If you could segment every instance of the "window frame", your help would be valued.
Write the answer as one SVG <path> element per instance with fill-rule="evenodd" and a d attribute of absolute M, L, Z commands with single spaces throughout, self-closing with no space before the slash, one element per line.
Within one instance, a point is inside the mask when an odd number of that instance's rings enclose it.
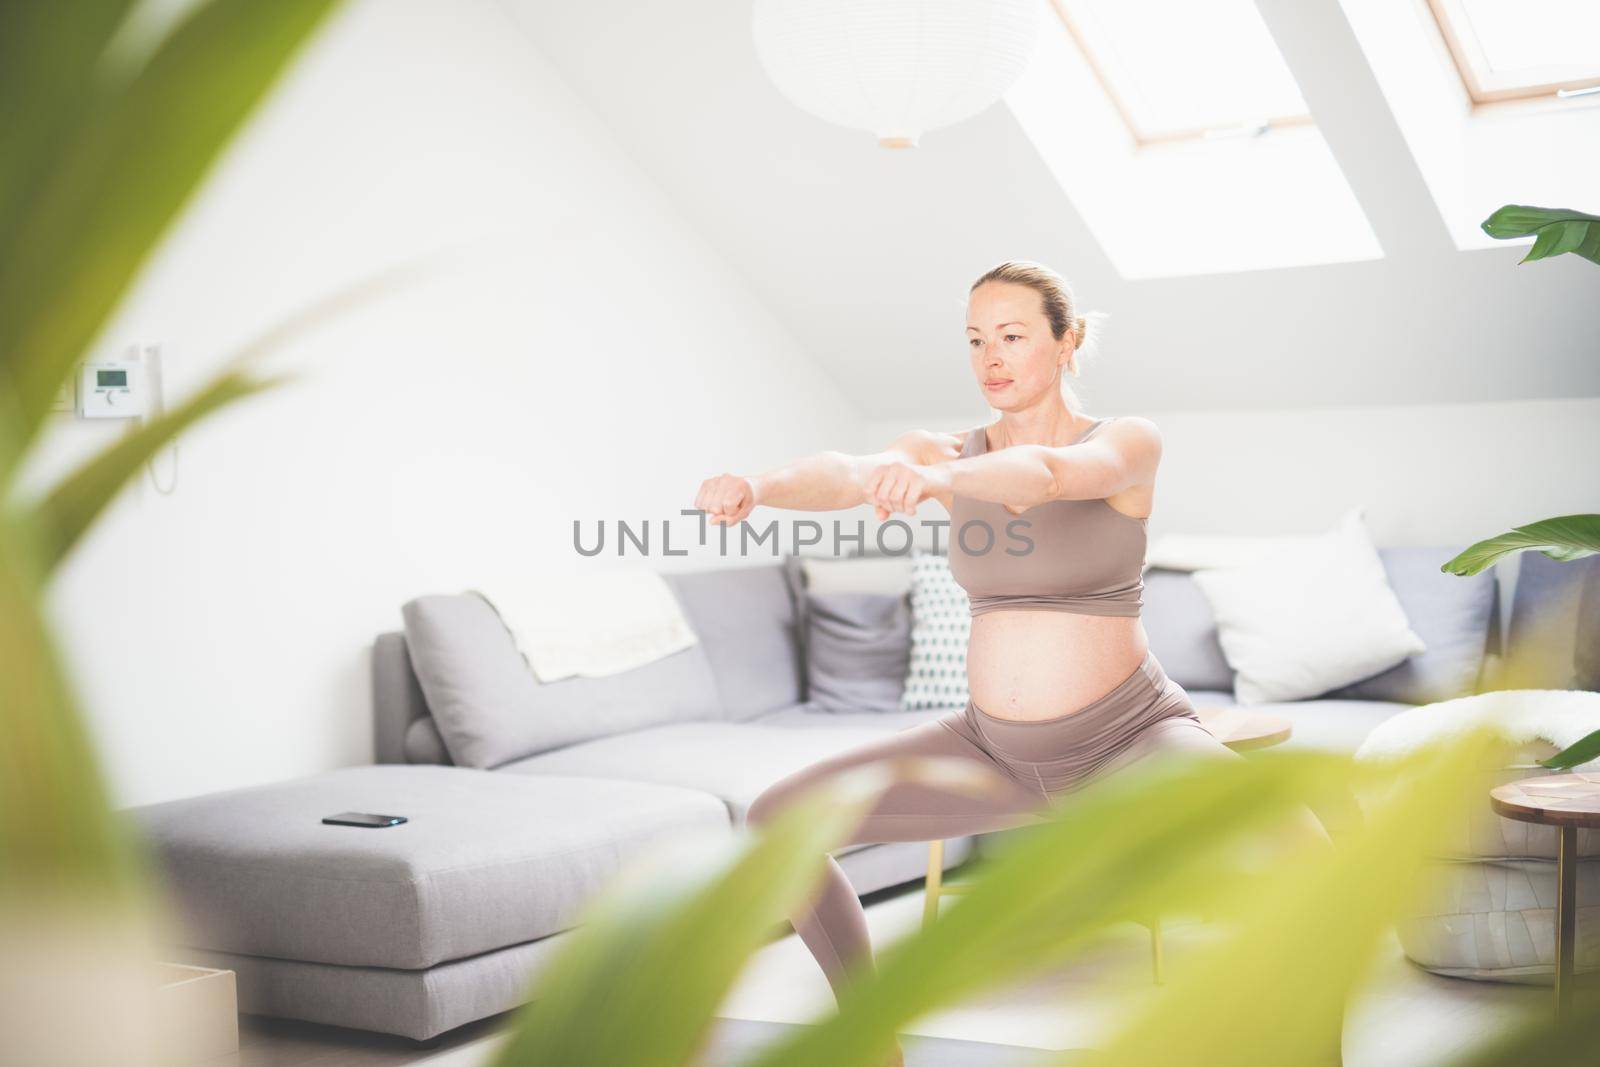
<path fill-rule="evenodd" d="M 1274 130 L 1315 125 L 1310 113 L 1268 116 L 1258 123 L 1251 123 L 1240 126 L 1202 127 L 1154 132 L 1143 129 L 1098 55 L 1089 38 L 1062 0 L 1050 0 L 1051 5 L 1078 50 L 1084 57 L 1090 72 L 1118 115 L 1136 146 L 1144 147 L 1238 135 L 1260 136 Z"/>
<path fill-rule="evenodd" d="M 1529 85 L 1513 82 L 1504 75 L 1495 76 L 1470 27 L 1470 16 L 1461 0 L 1420 0 L 1428 10 L 1442 37 L 1455 69 L 1474 108 L 1538 98 L 1557 98 L 1559 92 L 1600 88 L 1600 68 L 1593 74 Z"/>

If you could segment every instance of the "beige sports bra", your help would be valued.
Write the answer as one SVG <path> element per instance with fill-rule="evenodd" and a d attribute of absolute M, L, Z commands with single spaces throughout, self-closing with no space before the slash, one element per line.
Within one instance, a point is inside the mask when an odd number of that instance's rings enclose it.
<path fill-rule="evenodd" d="M 1103 499 L 1051 500 L 1015 515 L 999 503 L 956 495 L 952 497 L 949 560 L 952 575 L 968 594 L 973 616 L 1000 609 L 1050 610 L 1101 616 L 1139 616 L 1142 608 L 1143 572 L 1147 543 L 1147 519 L 1125 515 Z M 980 455 L 987 450 L 986 426 L 968 432 L 961 456 Z M 1072 444 L 1082 443 L 1110 419 L 1100 418 Z"/>

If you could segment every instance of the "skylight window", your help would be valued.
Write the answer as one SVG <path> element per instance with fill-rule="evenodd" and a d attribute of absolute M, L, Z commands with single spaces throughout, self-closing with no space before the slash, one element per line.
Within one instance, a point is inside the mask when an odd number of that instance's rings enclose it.
<path fill-rule="evenodd" d="M 1294 79 L 1252 0 L 1053 0 L 1059 16 L 1134 139 L 1142 145 L 1311 123 L 1308 110 Z"/>
<path fill-rule="evenodd" d="M 1132 280 L 1376 259 L 1383 251 L 1304 101 L 1297 83 L 1252 0 L 1053 0 L 1060 18 L 1046 20 L 1033 61 L 1005 96 L 1006 104 L 1120 274 Z"/>
<path fill-rule="evenodd" d="M 1600 82 L 1600 0 L 1338 0 L 1458 249 L 1504 248 L 1481 230 L 1480 222 L 1505 204 L 1569 206 L 1593 212 L 1600 161 L 1600 93 L 1582 94 L 1583 88 Z M 1477 54 L 1481 75 L 1473 75 L 1460 57 Z M 1555 92 L 1562 87 L 1577 95 L 1559 100 Z"/>
<path fill-rule="evenodd" d="M 1584 90 L 1600 90 L 1600 4 L 1592 0 L 1427 0 L 1472 101 L 1478 104 L 1535 96 L 1582 94 Z"/>

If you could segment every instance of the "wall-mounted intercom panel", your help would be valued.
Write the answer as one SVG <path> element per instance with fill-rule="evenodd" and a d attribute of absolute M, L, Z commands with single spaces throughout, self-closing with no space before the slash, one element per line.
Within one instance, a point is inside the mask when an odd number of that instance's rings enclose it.
<path fill-rule="evenodd" d="M 82 418 L 127 418 L 145 416 L 148 403 L 148 389 L 143 361 L 127 359 L 87 361 L 81 366 L 78 378 L 78 412 Z"/>

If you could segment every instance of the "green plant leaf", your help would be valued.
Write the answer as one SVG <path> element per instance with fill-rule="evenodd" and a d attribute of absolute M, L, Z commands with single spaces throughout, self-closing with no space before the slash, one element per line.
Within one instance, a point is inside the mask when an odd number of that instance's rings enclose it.
<path fill-rule="evenodd" d="M 4 679 L 4 707 L 0 709 L 0 909 L 27 908 L 30 901 L 83 899 L 85 903 L 131 903 L 141 896 L 146 873 L 137 847 L 113 817 L 98 760 L 77 711 L 65 668 L 39 609 L 41 573 L 31 530 L 0 514 L 0 679 Z"/>
<path fill-rule="evenodd" d="M 1470 1052 L 1451 1061 L 1448 1067 L 1528 1067 L 1532 1065 L 1578 1065 L 1592 1062 L 1596 1048 L 1600 1046 L 1600 1011 L 1576 1010 L 1558 1022 L 1552 1021 L 1547 1003 L 1540 1003 L 1537 1007 L 1526 1012 L 1523 1019 L 1516 1024 L 1504 1028 Z"/>
<path fill-rule="evenodd" d="M 983 792 L 968 766 L 944 758 L 909 758 L 894 765 L 867 765 L 845 772 L 798 796 L 758 832 L 740 832 L 733 843 L 719 842 L 717 860 L 685 862 L 670 856 L 632 867 L 589 906 L 564 948 L 541 969 L 529 1003 L 520 1011 L 510 1039 L 494 1062 L 501 1067 L 559 1064 L 563 1067 L 682 1067 L 705 1038 L 714 1012 L 751 955 L 819 880 L 826 851 L 838 846 L 892 780 L 916 779 Z"/>
<path fill-rule="evenodd" d="M 14 395 L 10 407 L 20 423 L 13 452 L 25 450 L 46 417 L 54 393 L 114 309 L 123 292 L 239 126 L 337 0 L 213 0 L 190 11 L 127 85 L 109 85 L 98 95 L 60 153 L 58 164 L 32 184 L 37 193 L 16 204 L 12 218 L 0 219 L 0 232 L 9 238 L 0 249 L 0 384 Z M 7 85 L 19 95 L 7 101 L 7 112 L 26 104 L 29 85 Z"/>
<path fill-rule="evenodd" d="M 1535 243 L 1520 263 L 1573 252 L 1600 265 L 1600 217 L 1569 209 L 1553 209 L 1507 204 L 1489 216 L 1481 225 L 1485 233 L 1498 240 L 1535 236 Z"/>
<path fill-rule="evenodd" d="M 68 4 L 10 2 L 0 4 L 0 113 L 6 117 L 0 124 L 0 248 L 12 247 L 10 229 L 22 218 L 21 206 L 35 192 L 42 176 L 49 172 L 80 123 L 99 85 L 96 70 L 103 52 L 132 5 L 130 0 L 76 0 Z"/>
<path fill-rule="evenodd" d="M 1553 769 L 1563 769 L 1583 764 L 1600 757 L 1600 730 L 1597 730 L 1550 757 L 1538 761 L 1542 766 Z"/>
<path fill-rule="evenodd" d="M 1547 519 L 1514 528 L 1509 532 L 1472 544 L 1441 566 L 1442 571 L 1462 576 L 1476 574 L 1507 555 L 1530 549 L 1538 549 L 1551 558 L 1563 561 L 1571 561 L 1600 552 L 1600 514 L 1578 514 Z"/>

